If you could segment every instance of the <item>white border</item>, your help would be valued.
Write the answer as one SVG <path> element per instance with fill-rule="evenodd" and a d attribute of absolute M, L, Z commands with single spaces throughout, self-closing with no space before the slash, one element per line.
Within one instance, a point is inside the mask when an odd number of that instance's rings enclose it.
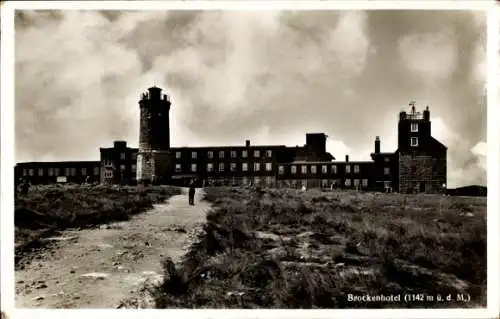
<path fill-rule="evenodd" d="M 341 317 L 350 318 L 494 318 L 499 316 L 499 250 L 497 244 L 500 240 L 498 228 L 499 222 L 499 154 L 500 148 L 498 120 L 500 116 L 498 108 L 498 100 L 500 92 L 498 88 L 500 72 L 498 72 L 499 18 L 498 12 L 493 1 L 391 1 L 274 1 L 134 1 L 22 1 L 4 2 L 1 9 L 2 42 L 1 47 L 1 66 L 2 70 L 1 85 L 1 191 L 1 255 L 1 302 L 2 308 L 10 318 L 65 318 L 71 316 L 101 318 L 117 317 L 122 318 L 135 318 L 140 315 L 145 318 L 184 317 L 211 318 L 257 317 L 262 318 L 302 318 L 306 317 L 323 318 Z M 360 10 L 375 9 L 411 9 L 484 10 L 489 12 L 488 21 L 488 165 L 488 308 L 470 310 L 440 309 L 332 310 L 167 310 L 95 310 L 36 310 L 14 309 L 14 290 L 13 205 L 14 132 L 14 36 L 13 15 L 14 9 L 50 9 L 80 9 L 161 10 L 172 9 L 195 10 L 286 10 L 335 9 L 339 10 L 356 9 Z"/>

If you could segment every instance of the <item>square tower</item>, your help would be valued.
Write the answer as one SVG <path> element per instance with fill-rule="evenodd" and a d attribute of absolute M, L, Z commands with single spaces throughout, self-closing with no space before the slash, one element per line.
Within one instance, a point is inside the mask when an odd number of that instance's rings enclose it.
<path fill-rule="evenodd" d="M 416 112 L 415 107 L 415 101 L 410 102 L 411 109 L 411 113 L 400 112 L 398 127 L 398 138 L 399 192 L 404 193 L 443 193 L 446 189 L 446 168 L 447 148 L 431 136 L 431 130 L 430 111 L 428 105 L 423 112 Z"/>

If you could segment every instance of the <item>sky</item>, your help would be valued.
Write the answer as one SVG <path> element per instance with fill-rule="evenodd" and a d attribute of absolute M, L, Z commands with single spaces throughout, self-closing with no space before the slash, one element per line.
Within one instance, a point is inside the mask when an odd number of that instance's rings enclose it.
<path fill-rule="evenodd" d="M 99 147 L 110 147 L 114 140 L 125 140 L 135 148 L 138 143 L 140 94 L 152 85 L 160 86 L 171 98 L 171 146 L 244 145 L 246 138 L 253 144 L 304 145 L 306 132 L 323 132 L 328 135 L 327 148 L 339 161 L 349 154 L 351 160 L 367 160 L 374 147 L 375 136 L 380 136 L 382 151 L 394 151 L 397 147 L 397 121 L 400 110 L 409 110 L 408 102 L 415 99 L 417 110 L 422 110 L 428 105 L 431 111 L 432 135 L 448 147 L 448 187 L 486 183 L 486 16 L 483 12 L 459 11 L 256 11 L 246 12 L 217 11 L 17 11 L 15 23 L 15 139 L 16 161 L 99 160 Z"/>

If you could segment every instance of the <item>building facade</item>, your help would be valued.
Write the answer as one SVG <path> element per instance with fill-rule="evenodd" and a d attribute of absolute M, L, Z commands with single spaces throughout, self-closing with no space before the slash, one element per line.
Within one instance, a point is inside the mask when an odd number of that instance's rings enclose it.
<path fill-rule="evenodd" d="M 398 149 L 394 152 L 381 152 L 381 140 L 376 136 L 370 161 L 350 161 L 348 154 L 343 161 L 336 160 L 326 149 L 327 134 L 321 133 L 306 133 L 304 146 L 268 145 L 252 145 L 248 139 L 243 145 L 203 147 L 170 147 L 169 114 L 171 103 L 167 95 L 162 94 L 161 89 L 154 87 L 140 97 L 140 119 L 139 148 L 129 148 L 125 141 L 115 141 L 112 148 L 100 148 L 100 162 L 20 163 L 16 166 L 16 175 L 28 177 L 32 183 L 51 183 L 64 180 L 68 182 L 81 182 L 92 171 L 92 179 L 104 184 L 128 184 L 145 183 L 187 185 L 192 178 L 206 185 L 261 185 L 275 187 L 341 188 L 408 193 L 422 192 L 427 193 L 444 193 L 446 189 L 447 148 L 431 136 L 430 112 L 428 107 L 422 112 L 416 112 L 414 103 L 410 103 L 411 111 L 399 113 L 398 132 Z M 40 175 L 34 173 L 47 167 L 60 168 L 56 173 Z M 76 169 L 80 174 L 74 175 Z"/>

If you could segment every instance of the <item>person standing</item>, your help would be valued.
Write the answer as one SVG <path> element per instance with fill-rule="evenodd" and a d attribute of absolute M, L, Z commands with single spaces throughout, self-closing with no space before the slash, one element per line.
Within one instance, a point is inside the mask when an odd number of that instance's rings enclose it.
<path fill-rule="evenodd" d="M 191 180 L 189 186 L 189 205 L 194 205 L 195 186 L 195 184 L 194 180 Z"/>

